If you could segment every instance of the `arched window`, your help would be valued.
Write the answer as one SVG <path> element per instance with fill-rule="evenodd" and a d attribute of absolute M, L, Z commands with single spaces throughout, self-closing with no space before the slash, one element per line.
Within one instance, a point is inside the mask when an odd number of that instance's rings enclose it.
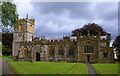
<path fill-rule="evenodd" d="M 29 53 L 30 53 L 26 47 L 24 48 L 23 49 L 23 56 L 26 57 L 24 58 L 29 57 Z"/>
<path fill-rule="evenodd" d="M 93 53 L 93 45 L 84 45 L 84 53 Z"/>
<path fill-rule="evenodd" d="M 61 49 L 61 55 L 64 55 L 63 49 Z"/>
<path fill-rule="evenodd" d="M 59 51 L 59 55 L 64 55 L 63 49 L 59 49 L 58 53 Z"/>
<path fill-rule="evenodd" d="M 61 54 L 60 51 L 61 53 L 60 48 L 58 52 L 59 52 L 59 56 Z"/>
<path fill-rule="evenodd" d="M 74 54 L 74 50 L 73 49 L 69 49 L 69 56 L 73 56 Z"/>
<path fill-rule="evenodd" d="M 32 25 L 30 25 L 30 30 L 32 33 Z"/>
<path fill-rule="evenodd" d="M 104 58 L 107 58 L 107 53 L 102 53 L 104 54 Z"/>
<path fill-rule="evenodd" d="M 54 55 L 54 50 L 52 49 L 50 49 L 49 55 L 55 56 Z"/>
<path fill-rule="evenodd" d="M 22 24 L 19 24 L 19 31 L 22 31 Z"/>

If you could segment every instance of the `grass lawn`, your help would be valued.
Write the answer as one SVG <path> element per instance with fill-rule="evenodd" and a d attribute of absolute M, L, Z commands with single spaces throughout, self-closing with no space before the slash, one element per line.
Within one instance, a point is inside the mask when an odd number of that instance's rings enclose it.
<path fill-rule="evenodd" d="M 93 68 L 95 69 L 98 74 L 118 74 L 118 71 L 119 69 L 120 71 L 120 67 L 118 70 L 118 66 L 119 64 L 120 66 L 120 64 L 110 63 L 106 63 L 102 64 L 101 62 L 101 64 L 99 63 L 97 64 L 92 64 Z"/>
<path fill-rule="evenodd" d="M 12 56 L 0 56 L 0 59 L 8 58 L 12 58 Z"/>
<path fill-rule="evenodd" d="M 16 61 L 6 60 L 9 62 L 14 62 L 10 64 L 10 66 L 16 74 L 88 74 L 87 65 L 86 64 L 78 63 L 62 63 L 58 62 L 60 63 L 52 62 L 36 62 L 32 63 L 25 61 Z"/>

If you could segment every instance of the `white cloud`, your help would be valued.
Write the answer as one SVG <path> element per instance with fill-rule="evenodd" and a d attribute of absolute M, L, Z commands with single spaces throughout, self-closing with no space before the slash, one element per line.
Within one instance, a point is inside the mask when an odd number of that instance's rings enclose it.
<path fill-rule="evenodd" d="M 25 18 L 26 14 L 28 14 L 32 16 L 33 12 L 33 7 L 31 3 L 31 0 L 23 0 L 25 1 L 21 0 L 16 0 L 13 2 L 17 5 L 17 9 L 19 16 L 19 18 Z"/>

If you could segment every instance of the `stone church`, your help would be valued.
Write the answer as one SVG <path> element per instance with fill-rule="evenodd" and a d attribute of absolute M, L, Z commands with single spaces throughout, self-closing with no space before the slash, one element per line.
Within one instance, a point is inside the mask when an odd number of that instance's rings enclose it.
<path fill-rule="evenodd" d="M 84 36 L 79 35 L 76 37 L 74 37 L 66 36 L 61 39 L 57 40 L 58 39 L 49 40 L 45 39 L 45 36 L 41 37 L 35 37 L 35 19 L 28 19 L 28 14 L 27 17 L 19 20 L 19 27 L 14 29 L 13 38 L 13 47 L 12 54 L 13 58 L 24 61 L 27 60 L 31 60 L 31 59 L 35 61 L 46 61 L 63 62 L 73 62 L 90 63 L 88 62 L 97 63 L 108 63 L 113 62 L 114 58 L 113 47 L 111 47 L 109 46 L 110 42 L 110 36 L 106 34 L 106 36 L 102 37 L 100 31 L 98 35 L 94 36 L 95 35 L 90 35 L 88 30 L 88 34 L 87 36 L 83 35 Z"/>

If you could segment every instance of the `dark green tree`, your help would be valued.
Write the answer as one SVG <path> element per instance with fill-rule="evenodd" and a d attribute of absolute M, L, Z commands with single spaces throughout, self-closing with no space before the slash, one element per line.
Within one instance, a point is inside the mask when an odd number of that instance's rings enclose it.
<path fill-rule="evenodd" d="M 97 24 L 93 23 L 88 23 L 86 26 L 86 24 L 81 28 L 76 29 L 72 31 L 72 36 L 77 36 L 78 34 L 78 33 L 82 35 L 87 35 L 89 30 L 90 35 L 94 34 L 95 36 L 99 34 L 97 33 L 101 32 L 102 37 L 103 36 L 107 34 L 110 35 L 110 34 L 103 30 L 103 28 Z"/>
<path fill-rule="evenodd" d="M 3 53 L 2 51 L 3 55 L 5 54 L 8 55 L 12 54 L 12 48 L 13 36 L 13 32 L 14 28 L 17 28 L 18 26 L 18 16 L 16 6 L 14 3 L 7 1 L 9 2 L 2 2 L 2 4 L 0 6 L 1 10 L 0 14 L 1 18 L 1 22 L 0 26 L 2 29 L 2 45 L 3 49 L 2 47 Z"/>
<path fill-rule="evenodd" d="M 5 55 L 10 55 L 11 53 L 11 49 L 7 49 L 2 43 L 2 54 Z"/>
<path fill-rule="evenodd" d="M 18 27 L 18 16 L 16 6 L 14 3 L 10 2 L 2 2 L 1 8 L 2 8 L 1 12 L 2 10 L 1 17 L 1 22 L 2 32 L 4 33 L 8 33 L 8 32 L 12 33 L 14 28 Z"/>
<path fill-rule="evenodd" d="M 117 49 L 115 51 L 117 52 L 117 56 L 120 61 L 120 34 L 119 37 L 118 35 L 113 43 L 113 47 Z"/>

